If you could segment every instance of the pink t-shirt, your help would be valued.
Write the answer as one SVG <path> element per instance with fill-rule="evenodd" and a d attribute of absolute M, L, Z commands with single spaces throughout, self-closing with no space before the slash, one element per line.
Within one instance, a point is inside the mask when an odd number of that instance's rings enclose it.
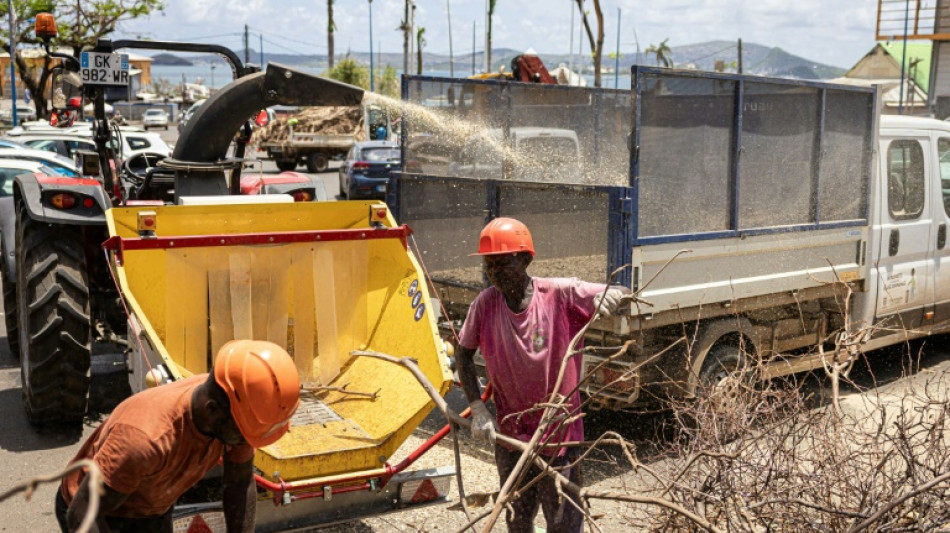
<path fill-rule="evenodd" d="M 460 335 L 460 345 L 470 349 L 480 349 L 486 363 L 487 374 L 493 385 L 495 405 L 501 430 L 505 435 L 528 442 L 539 425 L 542 409 L 517 415 L 546 400 L 556 384 L 559 369 L 573 337 L 590 319 L 594 311 L 594 297 L 605 289 L 605 285 L 583 282 L 576 278 L 532 278 L 534 293 L 527 309 L 517 314 L 507 306 L 503 294 L 494 287 L 482 291 L 471 305 Z M 582 356 L 578 355 L 567 366 L 560 390 L 561 394 L 566 394 L 576 387 L 583 370 Z M 579 419 L 550 441 L 579 441 L 584 439 L 583 420 Z M 571 408 L 576 411 L 581 403 L 576 391 L 570 398 Z"/>

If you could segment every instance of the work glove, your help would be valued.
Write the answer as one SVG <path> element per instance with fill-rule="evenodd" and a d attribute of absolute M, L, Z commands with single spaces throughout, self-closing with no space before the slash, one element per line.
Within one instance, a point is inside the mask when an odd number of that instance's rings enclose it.
<path fill-rule="evenodd" d="M 484 440 L 493 444 L 495 440 L 498 429 L 495 418 L 489 411 L 483 401 L 477 400 L 470 403 L 471 415 L 471 432 L 474 440 Z"/>
<path fill-rule="evenodd" d="M 614 314 L 621 303 L 625 292 L 621 289 L 613 287 L 608 287 L 605 291 L 597 295 L 594 299 L 594 304 L 595 312 L 601 316 L 605 316 Z"/>

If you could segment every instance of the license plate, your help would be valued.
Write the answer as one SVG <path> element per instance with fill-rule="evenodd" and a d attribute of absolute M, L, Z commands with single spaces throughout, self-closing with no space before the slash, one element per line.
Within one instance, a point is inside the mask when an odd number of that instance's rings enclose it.
<path fill-rule="evenodd" d="M 379 192 L 386 192 L 386 185 L 380 185 L 376 186 L 376 191 Z"/>
<path fill-rule="evenodd" d="M 118 54 L 87 52 L 82 52 L 80 60 L 81 66 L 81 76 L 83 84 L 88 85 L 113 86 L 127 86 L 129 82 L 129 56 L 125 54 Z"/>

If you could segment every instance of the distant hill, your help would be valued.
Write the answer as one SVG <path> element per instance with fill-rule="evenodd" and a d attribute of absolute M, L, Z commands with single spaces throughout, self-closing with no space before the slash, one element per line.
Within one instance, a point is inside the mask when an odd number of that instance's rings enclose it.
<path fill-rule="evenodd" d="M 843 75 L 847 69 L 824 64 L 794 55 L 780 48 L 743 42 L 743 72 L 748 74 L 812 80 L 832 79 Z M 714 71 L 717 61 L 722 61 L 726 72 L 737 72 L 737 42 L 721 41 L 708 42 L 671 47 L 671 56 L 676 68 L 692 68 L 709 71 Z M 447 74 L 454 65 L 455 76 L 467 76 L 473 72 L 483 71 L 484 52 L 476 52 L 473 57 L 472 52 L 456 54 L 451 64 L 447 55 L 423 52 L 424 73 L 438 72 Z M 292 66 L 318 69 L 328 67 L 326 54 L 299 55 L 295 54 L 273 54 L 264 52 L 264 62 L 274 62 Z M 628 72 L 633 64 L 656 65 L 654 55 L 628 53 L 621 55 L 619 66 L 622 72 Z M 539 56 L 549 68 L 571 64 L 577 70 L 578 55 L 572 58 L 569 54 L 554 54 L 541 52 Z M 492 71 L 503 65 L 508 67 L 512 59 L 522 52 L 509 48 L 494 48 L 492 52 Z M 379 66 L 389 64 L 401 70 L 403 57 L 401 52 L 374 54 L 374 62 Z M 338 55 L 338 59 L 349 56 L 366 65 L 371 61 L 367 52 L 350 52 Z M 170 65 L 166 60 L 181 59 L 171 54 L 158 54 L 154 64 Z M 611 51 L 606 49 L 602 67 L 611 73 L 616 61 L 605 56 Z M 251 63 L 260 62 L 260 53 L 249 49 L 248 54 Z M 592 70 L 590 57 L 583 57 L 583 64 L 588 74 Z M 197 56 L 193 62 L 209 61 L 211 57 Z M 239 57 L 244 58 L 244 50 L 235 50 Z M 157 57 L 162 57 L 162 63 L 157 62 Z"/>
<path fill-rule="evenodd" d="M 166 53 L 163 53 L 152 56 L 152 65 L 188 66 L 192 66 L 192 62 L 181 57 Z"/>

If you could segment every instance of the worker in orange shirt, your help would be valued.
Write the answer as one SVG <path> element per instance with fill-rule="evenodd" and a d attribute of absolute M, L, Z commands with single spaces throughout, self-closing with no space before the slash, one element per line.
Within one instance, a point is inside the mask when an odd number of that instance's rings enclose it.
<path fill-rule="evenodd" d="M 73 460 L 92 459 L 102 471 L 104 487 L 93 531 L 172 533 L 172 509 L 179 496 L 196 483 L 223 458 L 223 505 L 227 532 L 254 531 L 256 492 L 252 467 L 255 449 L 273 443 L 286 433 L 299 402 L 299 379 L 293 359 L 278 345 L 266 341 L 236 340 L 225 344 L 218 353 L 212 373 L 198 375 L 138 393 L 120 403 L 106 421 L 89 437 Z M 62 532 L 73 532 L 82 521 L 88 508 L 91 488 L 86 473 L 77 471 L 65 477 L 56 496 L 55 510 Z"/>

